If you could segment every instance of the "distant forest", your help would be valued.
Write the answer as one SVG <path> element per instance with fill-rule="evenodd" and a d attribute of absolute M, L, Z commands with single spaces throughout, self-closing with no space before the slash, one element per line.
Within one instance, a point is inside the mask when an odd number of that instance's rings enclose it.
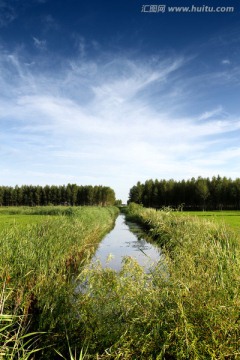
<path fill-rule="evenodd" d="M 79 186 L 75 184 L 69 184 L 66 186 L 37 186 L 27 185 L 11 187 L 7 186 L 0 186 L 0 206 L 33 206 L 56 205 L 70 205 L 74 206 L 85 205 L 102 205 L 100 206 L 113 205 L 115 202 L 115 191 L 109 187 L 99 186 Z"/>
<path fill-rule="evenodd" d="M 133 202 L 144 205 L 146 207 L 160 208 L 167 206 L 189 210 L 209 210 L 240 209 L 240 178 L 233 180 L 230 178 L 215 176 L 212 179 L 199 177 L 195 179 L 176 181 L 172 179 L 170 180 L 147 180 L 143 185 L 139 182 L 130 189 L 129 198 L 129 202 Z"/>

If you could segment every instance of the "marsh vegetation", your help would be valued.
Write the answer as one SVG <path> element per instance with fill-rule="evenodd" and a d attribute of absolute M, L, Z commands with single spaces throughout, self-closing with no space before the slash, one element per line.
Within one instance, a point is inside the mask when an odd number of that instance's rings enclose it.
<path fill-rule="evenodd" d="M 63 208 L 62 214 L 42 215 L 41 221 L 28 225 L 16 222 L 11 228 L 2 226 L 0 248 L 2 293 L 1 298 L 1 321 L 0 334 L 2 346 L 1 351 L 3 359 L 125 359 L 195 359 L 238 359 L 240 355 L 240 320 L 239 316 L 240 302 L 239 292 L 240 266 L 240 246 L 239 235 L 224 224 L 208 219 L 179 214 L 169 209 L 161 210 L 147 209 L 135 204 L 130 204 L 126 210 L 126 216 L 142 225 L 148 232 L 161 249 L 163 255 L 157 265 L 147 272 L 132 257 L 125 257 L 119 272 L 103 266 L 98 263 L 90 267 L 86 266 L 94 251 L 95 245 L 105 233 L 111 229 L 117 215 L 117 208 Z M 78 283 L 82 284 L 82 292 L 75 290 Z"/>
<path fill-rule="evenodd" d="M 2 356 L 10 359 L 19 358 L 26 359 L 26 349 L 32 350 L 38 348 L 58 347 L 58 343 L 66 339 L 66 331 L 71 332 L 72 326 L 76 321 L 76 314 L 72 311 L 75 286 L 74 279 L 89 260 L 94 252 L 97 245 L 102 238 L 112 227 L 118 212 L 117 208 L 111 207 L 82 207 L 78 208 L 54 207 L 44 207 L 40 208 L 14 208 L 2 209 L 0 217 L 0 278 L 2 291 L 1 298 L 1 318 L 0 335 L 2 344 L 1 351 Z M 31 345 L 31 337 L 27 338 L 26 346 L 11 340 L 16 338 L 25 339 L 26 334 L 36 332 L 40 335 L 34 334 L 33 349 Z M 29 224 L 25 221 L 29 215 Z M 8 225 L 10 221 L 11 226 L 6 226 L 6 218 Z M 44 350 L 43 359 L 47 356 Z"/>

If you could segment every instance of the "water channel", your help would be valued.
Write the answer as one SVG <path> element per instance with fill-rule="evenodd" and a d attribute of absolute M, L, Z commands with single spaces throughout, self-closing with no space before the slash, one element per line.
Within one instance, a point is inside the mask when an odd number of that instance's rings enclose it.
<path fill-rule="evenodd" d="M 129 256 L 135 258 L 141 266 L 145 266 L 146 270 L 159 261 L 161 254 L 161 249 L 147 239 L 147 236 L 137 224 L 125 221 L 125 215 L 120 214 L 116 220 L 115 226 L 111 232 L 107 234 L 100 244 L 92 260 L 92 262 L 99 260 L 103 267 L 108 267 L 118 271 L 121 267 L 122 258 L 125 256 Z M 111 260 L 107 259 L 111 258 Z"/>

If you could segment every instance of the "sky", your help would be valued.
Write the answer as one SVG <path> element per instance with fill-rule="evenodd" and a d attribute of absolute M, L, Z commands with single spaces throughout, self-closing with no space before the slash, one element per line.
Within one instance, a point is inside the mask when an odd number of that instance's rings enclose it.
<path fill-rule="evenodd" d="M 217 175 L 235 178 L 240 176 L 240 2 L 233 0 L 89 0 L 0 0 L 0 185 L 65 185 L 69 183 L 110 186 L 115 190 L 117 198 L 127 201 L 130 188 L 139 181 L 144 182 L 148 179 L 189 179 L 193 177 L 211 177 Z"/>

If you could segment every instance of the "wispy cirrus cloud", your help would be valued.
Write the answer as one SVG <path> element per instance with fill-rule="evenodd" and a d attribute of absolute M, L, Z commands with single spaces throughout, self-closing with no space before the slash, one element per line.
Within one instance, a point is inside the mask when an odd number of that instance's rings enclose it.
<path fill-rule="evenodd" d="M 40 50 L 45 50 L 46 48 L 46 40 L 40 40 L 39 38 L 35 37 L 33 37 L 33 42 L 35 47 Z"/>
<path fill-rule="evenodd" d="M 220 62 L 224 65 L 230 65 L 231 63 L 232 62 L 228 59 L 224 59 Z"/>
<path fill-rule="evenodd" d="M 199 120 L 206 120 L 211 119 L 217 116 L 220 116 L 224 114 L 223 112 L 223 108 L 222 106 L 218 106 L 218 107 L 210 111 L 207 111 L 200 115 Z"/>
<path fill-rule="evenodd" d="M 198 76 L 189 74 L 189 58 L 180 57 L 158 58 L 153 61 L 151 57 L 137 60 L 128 56 L 116 57 L 99 56 L 96 60 L 81 57 L 64 61 L 64 65 L 47 70 L 36 64 L 27 66 L 25 57 L 18 54 L 6 52 L 0 56 L 0 82 L 2 91 L 0 99 L 1 145 L 3 174 L 1 181 L 6 182 L 10 180 L 25 183 L 30 175 L 31 182 L 60 183 L 71 181 L 80 182 L 104 183 L 115 188 L 119 197 L 126 199 L 129 188 L 138 180 L 143 181 L 147 178 L 186 178 L 186 176 L 211 175 L 219 173 L 232 161 L 232 175 L 238 170 L 234 162 L 239 151 L 240 118 L 225 111 L 224 104 L 220 104 L 216 107 L 202 104 L 200 114 L 195 110 L 196 99 L 192 109 L 190 105 L 181 112 L 175 109 L 183 109 L 189 94 L 194 95 Z"/>
<path fill-rule="evenodd" d="M 1 0 L 0 3 L 0 29 L 1 27 L 5 27 L 7 26 L 17 18 L 17 14 L 16 11 L 13 6 L 6 1 Z"/>
<path fill-rule="evenodd" d="M 60 30 L 60 26 L 55 18 L 50 14 L 46 14 L 41 17 L 41 21 L 43 26 L 43 32 L 44 34 L 50 31 Z"/>

